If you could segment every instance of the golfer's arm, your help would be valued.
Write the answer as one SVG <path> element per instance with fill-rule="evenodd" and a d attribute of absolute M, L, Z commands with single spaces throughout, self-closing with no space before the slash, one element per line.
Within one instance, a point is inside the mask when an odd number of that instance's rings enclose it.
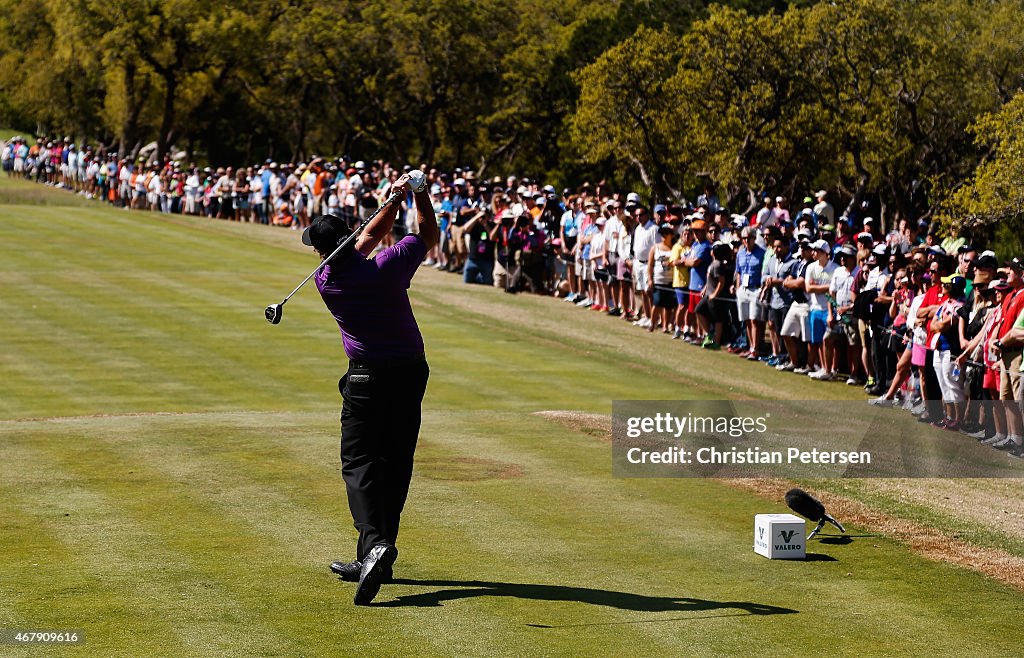
<path fill-rule="evenodd" d="M 393 202 L 383 209 L 366 227 L 356 240 L 355 249 L 365 257 L 369 257 L 378 244 L 388 235 L 392 228 L 398 212 L 399 203 Z"/>
<path fill-rule="evenodd" d="M 425 190 L 414 194 L 414 199 L 417 212 L 417 220 L 420 237 L 425 244 L 428 251 L 439 243 L 439 228 L 437 223 L 432 201 L 428 192 Z"/>

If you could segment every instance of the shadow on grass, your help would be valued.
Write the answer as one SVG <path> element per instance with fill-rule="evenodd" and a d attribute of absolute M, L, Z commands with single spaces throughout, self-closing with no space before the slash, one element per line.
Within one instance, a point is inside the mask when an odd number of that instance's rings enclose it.
<path fill-rule="evenodd" d="M 835 562 L 838 560 L 831 556 L 823 554 L 813 553 L 806 553 L 805 561 L 812 562 Z"/>
<path fill-rule="evenodd" d="M 485 596 L 550 601 L 569 601 L 634 611 L 651 612 L 696 612 L 729 609 L 739 610 L 748 615 L 796 614 L 796 610 L 759 603 L 735 601 L 716 601 L 679 597 L 659 597 L 623 592 L 568 586 L 472 581 L 395 579 L 392 584 L 443 588 L 436 591 L 407 595 L 400 595 L 394 600 L 378 604 L 382 607 L 427 607 L 440 606 L 443 602 Z M 532 624 L 538 627 L 548 627 L 542 625 Z"/>

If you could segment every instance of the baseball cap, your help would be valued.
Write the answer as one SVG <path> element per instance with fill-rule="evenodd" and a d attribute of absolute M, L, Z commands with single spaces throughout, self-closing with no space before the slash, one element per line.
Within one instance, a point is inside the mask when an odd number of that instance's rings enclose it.
<path fill-rule="evenodd" d="M 653 209 L 654 214 L 655 213 L 660 213 L 668 211 L 666 205 L 662 204 L 656 204 Z"/>
<path fill-rule="evenodd" d="M 627 193 L 627 203 L 641 204 L 641 199 L 639 194 L 634 192 Z"/>
<path fill-rule="evenodd" d="M 815 193 L 815 197 L 817 198 L 821 198 L 827 195 L 827 192 L 824 190 L 820 190 Z"/>
<path fill-rule="evenodd" d="M 887 246 L 881 243 L 873 247 L 872 253 L 879 256 L 887 254 Z"/>
<path fill-rule="evenodd" d="M 994 270 L 998 268 L 998 262 L 994 255 L 989 255 L 985 254 L 976 259 L 974 262 L 976 269 L 990 269 Z"/>
<path fill-rule="evenodd" d="M 961 274 L 954 273 L 947 276 L 941 277 L 941 282 L 944 284 L 952 284 L 959 280 L 963 282 L 964 278 Z"/>
<path fill-rule="evenodd" d="M 988 289 L 992 290 L 996 290 L 1003 291 L 1008 290 L 1010 287 L 1009 283 L 1004 279 L 997 278 L 992 280 L 988 285 Z"/>
<path fill-rule="evenodd" d="M 856 238 L 858 242 L 863 241 L 873 242 L 875 237 L 869 232 L 865 231 L 857 234 Z"/>
<path fill-rule="evenodd" d="M 813 202 L 813 198 L 809 196 L 805 196 L 803 199 L 803 203 L 808 204 Z"/>
<path fill-rule="evenodd" d="M 811 244 L 811 249 L 817 250 L 826 253 L 830 253 L 831 249 L 827 241 L 820 239 Z"/>
<path fill-rule="evenodd" d="M 832 224 L 827 224 L 821 227 L 821 231 L 825 233 L 834 233 L 836 229 L 836 226 Z"/>
<path fill-rule="evenodd" d="M 1018 256 L 1006 262 L 1005 267 L 1012 268 L 1018 271 L 1024 271 L 1024 258 Z"/>
<path fill-rule="evenodd" d="M 807 240 L 809 241 L 811 234 L 808 230 L 804 229 L 796 230 L 795 237 L 799 240 Z"/>
<path fill-rule="evenodd" d="M 937 254 L 942 255 L 947 255 L 945 249 L 938 245 L 932 245 L 927 250 L 928 252 Z"/>
<path fill-rule="evenodd" d="M 331 253 L 351 232 L 343 219 L 335 215 L 320 215 L 303 231 L 301 238 L 302 243 L 308 246 L 312 246 L 322 253 Z"/>
<path fill-rule="evenodd" d="M 851 257 L 856 256 L 857 250 L 851 245 L 848 243 L 839 248 L 838 253 L 842 255 Z"/>
<path fill-rule="evenodd" d="M 463 186 L 467 183 L 466 182 L 464 178 L 459 177 L 454 180 L 453 184 L 457 186 Z"/>
<path fill-rule="evenodd" d="M 702 219 L 697 219 L 691 222 L 691 229 L 696 230 L 704 230 L 706 227 L 706 222 Z"/>

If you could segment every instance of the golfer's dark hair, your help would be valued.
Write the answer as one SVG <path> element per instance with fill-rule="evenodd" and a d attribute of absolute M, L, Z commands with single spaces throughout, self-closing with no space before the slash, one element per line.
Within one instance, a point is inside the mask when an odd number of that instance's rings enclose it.
<path fill-rule="evenodd" d="M 326 255 L 334 251 L 339 244 L 350 235 L 351 231 L 343 218 L 331 214 L 317 216 L 312 223 L 309 237 L 315 249 L 319 252 Z"/>

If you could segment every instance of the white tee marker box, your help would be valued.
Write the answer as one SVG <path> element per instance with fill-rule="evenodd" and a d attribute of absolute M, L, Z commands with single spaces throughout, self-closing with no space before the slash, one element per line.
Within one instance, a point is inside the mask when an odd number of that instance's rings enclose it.
<path fill-rule="evenodd" d="M 806 559 L 806 529 L 804 519 L 791 514 L 756 514 L 755 518 L 754 537 L 754 551 L 770 559 Z"/>

